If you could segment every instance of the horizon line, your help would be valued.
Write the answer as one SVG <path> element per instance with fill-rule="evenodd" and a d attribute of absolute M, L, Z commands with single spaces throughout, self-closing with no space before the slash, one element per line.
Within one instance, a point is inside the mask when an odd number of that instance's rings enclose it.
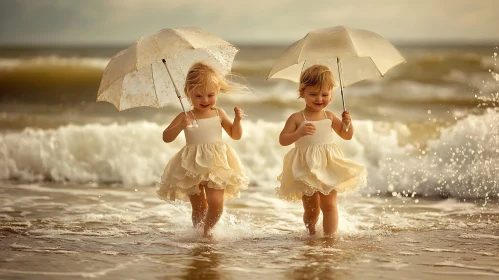
<path fill-rule="evenodd" d="M 444 45 L 451 46 L 490 46 L 492 45 L 499 46 L 499 39 L 493 40 L 488 39 L 484 40 L 447 39 L 439 40 L 425 40 L 417 39 L 419 40 L 407 39 L 401 39 L 397 40 L 390 40 L 391 43 L 397 46 L 440 46 Z M 110 47 L 108 48 L 130 46 L 136 42 L 134 41 L 130 41 L 128 42 L 118 42 L 114 43 L 98 42 L 87 43 L 69 42 L 48 43 L 48 42 L 4 42 L 0 42 L 0 48 L 27 47 L 43 47 L 47 48 L 66 47 Z M 256 46 L 290 46 L 294 41 L 278 41 L 270 42 L 258 41 L 254 42 L 246 41 L 234 41 L 230 43 L 236 46 L 243 46 L 247 47 Z"/>

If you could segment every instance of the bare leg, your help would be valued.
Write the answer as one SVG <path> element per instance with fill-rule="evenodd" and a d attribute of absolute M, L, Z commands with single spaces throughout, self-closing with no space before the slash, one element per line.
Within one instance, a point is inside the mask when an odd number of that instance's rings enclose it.
<path fill-rule="evenodd" d="M 223 212 L 224 201 L 223 200 L 224 194 L 224 190 L 215 189 L 206 187 L 205 189 L 206 193 L 206 197 L 208 205 L 208 209 L 205 221 L 204 230 L 204 237 L 211 237 L 211 230 L 219 220 Z"/>
<path fill-rule="evenodd" d="M 200 195 L 189 195 L 189 197 L 192 207 L 192 218 L 193 226 L 196 227 L 203 223 L 205 218 L 208 206 L 205 193 L 205 187 L 202 183 L 199 186 L 200 191 Z"/>
<path fill-rule="evenodd" d="M 337 197 L 337 193 L 334 189 L 329 195 L 320 194 L 320 207 L 322 211 L 323 215 L 323 227 L 325 236 L 332 236 L 337 231 L 338 227 L 338 220 Z"/>
<path fill-rule="evenodd" d="M 317 192 L 310 196 L 303 195 L 302 200 L 304 209 L 303 220 L 308 231 L 309 235 L 315 235 L 315 226 L 318 220 L 320 212 L 319 203 L 319 193 Z"/>

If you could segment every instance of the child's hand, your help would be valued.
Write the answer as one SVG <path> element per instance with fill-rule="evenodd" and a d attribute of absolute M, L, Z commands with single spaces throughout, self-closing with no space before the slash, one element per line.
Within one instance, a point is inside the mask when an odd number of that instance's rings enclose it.
<path fill-rule="evenodd" d="M 300 136 L 312 135 L 315 133 L 316 129 L 314 124 L 310 122 L 305 122 L 305 124 L 299 127 L 298 131 Z"/>
<path fill-rule="evenodd" d="M 180 125 L 184 128 L 187 127 L 187 126 L 192 124 L 192 121 L 190 117 L 184 114 L 183 113 L 183 117 L 182 117 Z"/>
<path fill-rule="evenodd" d="M 244 114 L 242 109 L 238 107 L 234 107 L 235 116 L 234 121 L 240 121 L 243 117 Z"/>
<path fill-rule="evenodd" d="M 345 125 L 349 125 L 351 121 L 351 117 L 349 111 L 344 111 L 342 114 L 342 121 Z"/>

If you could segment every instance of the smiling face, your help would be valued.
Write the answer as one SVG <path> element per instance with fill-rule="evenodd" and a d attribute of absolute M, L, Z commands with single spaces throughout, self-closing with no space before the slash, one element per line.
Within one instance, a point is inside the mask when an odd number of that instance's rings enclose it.
<path fill-rule="evenodd" d="M 219 92 L 226 92 L 227 86 L 224 79 L 211 67 L 201 62 L 196 62 L 189 70 L 186 76 L 186 82 L 184 87 L 184 91 L 195 111 L 199 113 L 204 113 L 214 108 L 217 98 Z"/>
<path fill-rule="evenodd" d="M 331 102 L 332 96 L 332 90 L 334 86 L 334 79 L 332 73 L 327 66 L 316 64 L 311 66 L 302 72 L 300 79 L 299 93 L 301 98 L 304 98 L 307 110 L 316 111 L 322 110 Z"/>
<path fill-rule="evenodd" d="M 331 88 L 319 85 L 311 86 L 305 88 L 300 96 L 305 100 L 307 110 L 314 111 L 321 111 L 330 103 L 332 95 L 331 94 Z"/>
<path fill-rule="evenodd" d="M 199 86 L 192 90 L 189 94 L 190 100 L 193 107 L 195 111 L 200 112 L 205 112 L 211 110 L 215 106 L 217 99 L 219 88 L 218 84 L 211 78 L 205 86 Z"/>

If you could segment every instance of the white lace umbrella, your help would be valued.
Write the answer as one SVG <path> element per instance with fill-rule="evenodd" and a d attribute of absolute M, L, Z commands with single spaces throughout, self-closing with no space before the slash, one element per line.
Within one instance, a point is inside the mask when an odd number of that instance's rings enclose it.
<path fill-rule="evenodd" d="M 153 35 L 140 38 L 136 43 L 112 57 L 104 72 L 97 95 L 97 101 L 105 101 L 111 103 L 120 111 L 135 107 L 147 106 L 156 108 L 160 108 L 165 106 L 174 99 L 179 98 L 185 113 L 181 98 L 187 72 L 194 63 L 201 61 L 213 67 L 223 75 L 227 74 L 230 70 L 235 56 L 238 51 L 236 47 L 213 34 L 199 28 L 180 28 L 178 29 L 164 29 Z"/>
<path fill-rule="evenodd" d="M 375 77 L 383 76 L 392 68 L 401 63 L 406 61 L 393 45 L 383 37 L 371 31 L 351 28 L 343 26 L 314 30 L 308 33 L 305 37 L 289 46 L 280 57 L 269 74 L 268 78 L 276 78 L 287 79 L 295 82 L 299 82 L 300 75 L 303 70 L 314 64 L 322 64 L 328 66 L 333 73 L 335 80 L 340 82 L 341 94 L 343 102 L 343 109 L 346 110 L 343 93 L 343 88 L 359 81 Z"/>

